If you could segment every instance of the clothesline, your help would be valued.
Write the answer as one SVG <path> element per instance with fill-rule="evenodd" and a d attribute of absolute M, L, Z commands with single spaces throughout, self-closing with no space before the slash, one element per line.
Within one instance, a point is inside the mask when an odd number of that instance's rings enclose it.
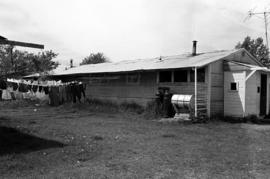
<path fill-rule="evenodd" d="M 53 80 L 40 81 L 34 80 L 36 81 L 31 80 L 17 79 L 8 78 L 7 81 L 8 82 L 16 83 L 20 83 L 28 85 L 32 85 L 45 86 L 56 86 L 67 85 L 71 84 L 76 83 L 82 84 L 82 82 L 78 81 L 67 82 L 63 83 L 61 80 L 57 81 Z"/>
<path fill-rule="evenodd" d="M 0 98 L 5 100 L 28 99 L 33 99 L 48 100 L 49 104 L 53 106 L 57 106 L 62 104 L 66 102 L 71 102 L 76 103 L 77 99 L 80 103 L 81 101 L 82 94 L 85 99 L 85 93 L 86 85 L 81 82 L 75 81 L 64 83 L 61 81 L 36 81 L 19 79 L 8 79 L 5 81 L 0 79 Z"/>

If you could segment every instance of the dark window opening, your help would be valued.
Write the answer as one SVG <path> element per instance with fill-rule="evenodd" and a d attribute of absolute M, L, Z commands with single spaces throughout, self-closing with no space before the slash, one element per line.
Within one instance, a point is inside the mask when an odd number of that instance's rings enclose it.
<path fill-rule="evenodd" d="M 172 72 L 170 71 L 163 71 L 159 72 L 159 82 L 172 82 Z"/>
<path fill-rule="evenodd" d="M 188 76 L 188 71 L 186 70 L 177 70 L 175 71 L 174 72 L 174 82 L 187 82 Z"/>
<path fill-rule="evenodd" d="M 205 82 L 205 68 L 199 68 L 201 69 L 197 69 L 197 82 Z M 190 81 L 193 82 L 194 82 L 194 72 L 195 74 L 194 70 L 190 70 Z"/>
<path fill-rule="evenodd" d="M 259 92 L 261 91 L 259 85 L 257 88 L 257 93 L 261 93 Z"/>
<path fill-rule="evenodd" d="M 231 82 L 230 86 L 230 90 L 235 91 L 237 90 L 237 83 L 233 82 Z"/>

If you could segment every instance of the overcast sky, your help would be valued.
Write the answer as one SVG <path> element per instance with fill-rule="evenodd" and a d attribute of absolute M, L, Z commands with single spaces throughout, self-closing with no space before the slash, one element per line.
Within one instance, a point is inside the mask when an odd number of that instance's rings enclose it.
<path fill-rule="evenodd" d="M 86 56 L 91 53 L 102 52 L 112 61 L 128 60 L 169 55 L 174 55 L 189 52 L 191 52 L 192 40 L 198 40 L 198 52 L 228 49 L 232 49 L 238 41 L 242 41 L 245 36 L 249 35 L 254 38 L 260 36 L 264 37 L 264 21 L 258 17 L 254 17 L 244 22 L 250 9 L 260 12 L 270 8 L 270 2 L 254 0 L 153 0 L 35 0 L 0 0 L 0 35 L 4 36 L 11 40 L 22 41 L 45 44 L 45 50 L 52 50 L 60 54 L 56 59 L 65 65 L 69 63 L 69 59 L 73 58 L 77 64 Z"/>

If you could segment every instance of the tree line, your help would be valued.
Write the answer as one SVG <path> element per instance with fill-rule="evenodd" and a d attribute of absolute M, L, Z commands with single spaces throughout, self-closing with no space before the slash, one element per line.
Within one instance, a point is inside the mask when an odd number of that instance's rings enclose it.
<path fill-rule="evenodd" d="M 21 77 L 29 74 L 47 72 L 56 68 L 59 64 L 60 63 L 56 62 L 52 60 L 57 57 L 58 54 L 50 50 L 37 53 L 29 53 L 29 52 L 16 49 L 12 50 L 13 48 L 12 46 L 6 45 L 1 45 L 0 48 L 0 75 L 3 77 Z"/>

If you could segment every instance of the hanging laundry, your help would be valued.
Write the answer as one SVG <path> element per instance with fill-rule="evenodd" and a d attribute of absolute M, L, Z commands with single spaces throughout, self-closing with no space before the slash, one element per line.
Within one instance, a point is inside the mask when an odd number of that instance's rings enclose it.
<path fill-rule="evenodd" d="M 42 86 L 39 86 L 39 92 L 41 92 L 43 88 Z"/>
<path fill-rule="evenodd" d="M 59 87 L 57 86 L 51 86 L 50 90 L 49 91 L 50 105 L 54 106 L 58 106 L 59 104 Z"/>
<path fill-rule="evenodd" d="M 32 81 L 11 79 L 7 79 L 6 84 L 5 81 L 0 83 L 1 88 L 4 88 L 8 90 L 8 92 L 2 92 L 1 90 L 0 98 L 5 96 L 5 99 L 27 99 L 36 100 L 34 99 L 44 100 L 48 101 L 52 106 L 57 106 L 66 102 L 71 102 L 76 103 L 76 101 L 82 102 L 81 101 L 82 96 L 83 96 L 85 100 L 85 87 L 83 83 L 75 81 L 71 82 L 63 83 L 60 81 Z M 10 95 L 11 97 L 8 96 Z"/>
<path fill-rule="evenodd" d="M 16 91 L 18 88 L 18 83 L 12 82 L 13 91 Z"/>
<path fill-rule="evenodd" d="M 22 83 L 20 83 L 19 86 L 19 91 L 23 93 L 26 93 L 28 91 L 27 86 L 26 84 Z"/>
<path fill-rule="evenodd" d="M 5 100 L 11 100 L 12 98 L 10 92 L 7 90 L 2 90 L 2 99 Z"/>
<path fill-rule="evenodd" d="M 2 79 L 0 79 L 0 89 L 4 90 L 7 89 L 7 83 Z"/>
<path fill-rule="evenodd" d="M 49 93 L 49 88 L 50 87 L 47 86 L 43 87 L 43 89 L 46 95 L 50 94 Z"/>
<path fill-rule="evenodd" d="M 35 94 L 37 92 L 38 86 L 37 85 L 33 85 L 32 88 L 32 90 Z"/>
<path fill-rule="evenodd" d="M 27 90 L 30 91 L 32 90 L 32 85 L 27 84 L 29 85 L 27 85 Z"/>

